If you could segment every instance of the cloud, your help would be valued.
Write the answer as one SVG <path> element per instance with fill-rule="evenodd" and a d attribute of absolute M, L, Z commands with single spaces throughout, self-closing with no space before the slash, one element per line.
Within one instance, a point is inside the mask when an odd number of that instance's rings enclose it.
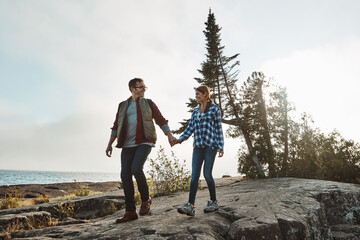
<path fill-rule="evenodd" d="M 326 132 L 329 132 L 336 128 L 346 137 L 360 142 L 359 132 L 355 130 L 360 119 L 360 112 L 356 110 L 360 108 L 360 103 L 357 91 L 360 89 L 360 82 L 358 81 L 360 60 L 360 38 L 354 37 L 348 37 L 340 42 L 326 45 L 321 47 L 303 50 L 294 51 L 291 55 L 284 57 L 271 60 L 264 63 L 260 69 L 269 77 L 273 77 L 283 86 L 287 87 L 289 95 L 289 99 L 294 102 L 300 112 L 304 111 L 310 113 L 313 117 L 315 121 L 315 125 Z"/>
<path fill-rule="evenodd" d="M 299 108 L 306 106 L 312 109 L 303 108 L 314 115 L 316 122 L 323 127 L 330 123 L 331 128 L 340 126 L 345 117 L 348 126 L 355 126 L 359 120 L 355 110 L 357 101 L 353 96 L 358 86 L 355 78 L 358 74 L 359 41 L 356 37 L 337 44 L 329 44 L 323 47 L 311 47 L 288 54 L 289 49 L 298 46 L 304 47 L 299 40 L 298 29 L 288 28 L 302 19 L 293 16 L 286 24 L 281 14 L 274 20 L 273 13 L 261 3 L 246 3 L 235 1 L 225 4 L 214 1 L 97 1 L 55 1 L 1 1 L 0 6 L 0 59 L 14 66 L 7 66 L 19 82 L 27 82 L 21 90 L 10 92 L 14 95 L 10 100 L 1 96 L 0 109 L 0 168 L 50 170 L 105 171 L 119 171 L 119 151 L 115 152 L 113 158 L 109 159 L 104 154 L 114 116 L 118 103 L 130 96 L 127 85 L 132 77 L 142 77 L 149 88 L 146 95 L 154 101 L 168 120 L 172 129 L 176 129 L 182 119 L 190 117 L 186 105 L 188 98 L 194 96 L 195 78 L 200 76 L 197 70 L 205 57 L 205 38 L 203 34 L 209 7 L 215 12 L 218 22 L 222 28 L 223 42 L 230 55 L 241 51 L 242 71 L 247 64 L 260 66 L 262 61 L 278 55 L 287 56 L 268 61 L 259 68 L 249 68 L 263 71 L 268 76 L 273 76 L 288 88 L 290 98 L 294 100 Z M 215 161 L 214 176 L 225 174 L 235 175 L 237 167 L 236 153 L 241 140 L 227 139 L 225 143 L 225 156 Z M 192 138 L 171 150 L 181 159 L 186 159 L 190 170 L 192 150 Z M 149 157 L 155 157 L 159 145 L 165 146 L 169 153 L 168 141 L 158 128 L 159 142 Z M 338 32 L 345 25 L 340 23 L 333 34 L 333 23 L 328 26 L 329 37 L 343 35 Z M 304 33 L 317 33 L 320 39 L 321 35 L 316 27 L 309 32 L 305 31 L 309 25 L 306 21 L 301 26 L 300 35 Z M 322 11 L 331 17 L 322 18 L 324 23 L 333 19 L 333 11 Z M 326 116 L 323 124 L 314 112 Z M 342 122 L 332 122 L 337 116 L 343 116 Z M 318 8 L 313 7 L 314 16 L 318 16 Z M 336 98 L 339 91 L 349 93 Z M 255 9 L 261 14 L 255 14 L 248 9 Z M 26 72 L 24 63 L 31 63 Z M 353 108 L 344 108 L 340 101 Z M 309 9 L 303 3 L 299 3 L 305 9 Z M 356 10 L 350 16 L 358 16 Z M 264 45 L 264 30 L 267 44 Z M 341 79 L 341 85 L 334 79 Z M 26 94 L 31 97 L 17 97 Z M 324 42 L 316 41 L 319 46 Z M 308 38 L 308 43 L 315 39 Z M 278 25 L 285 24 L 281 29 Z"/>

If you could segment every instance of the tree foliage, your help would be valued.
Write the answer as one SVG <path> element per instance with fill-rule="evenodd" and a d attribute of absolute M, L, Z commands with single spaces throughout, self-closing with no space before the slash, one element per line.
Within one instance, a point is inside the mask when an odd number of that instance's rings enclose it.
<path fill-rule="evenodd" d="M 237 60 L 239 53 L 227 58 L 224 54 L 224 47 L 221 43 L 220 27 L 216 23 L 215 15 L 209 10 L 208 18 L 203 32 L 205 36 L 207 55 L 198 72 L 202 76 L 194 79 L 200 84 L 208 85 L 211 91 L 214 102 L 220 107 L 222 115 L 222 122 L 229 125 L 227 135 L 233 138 L 241 138 L 243 144 L 239 145 L 238 160 L 238 172 L 251 178 L 264 177 L 282 177 L 286 176 L 308 178 L 315 178 L 348 182 L 360 183 L 360 145 L 351 140 L 346 140 L 335 130 L 329 134 L 322 133 L 318 128 L 314 128 L 312 118 L 304 112 L 300 119 L 296 119 L 295 107 L 288 99 L 286 88 L 274 84 L 273 80 L 268 80 L 262 72 L 253 72 L 239 89 L 237 83 L 239 61 Z M 197 106 L 196 99 L 189 99 L 188 108 L 191 113 Z M 186 119 L 182 123 L 182 127 L 175 132 L 182 133 L 190 121 Z"/>
<path fill-rule="evenodd" d="M 294 120 L 293 115 L 295 108 L 292 104 L 288 102 L 286 89 L 278 86 L 272 88 L 267 97 L 266 106 L 269 131 L 273 147 L 274 161 L 274 176 L 281 177 L 286 176 L 290 177 L 311 178 L 340 181 L 354 183 L 360 183 L 360 145 L 351 140 L 344 139 L 339 132 L 335 130 L 329 134 L 325 134 L 318 128 L 313 127 L 314 123 L 311 117 L 307 114 L 303 113 L 298 121 Z M 243 89 L 244 116 L 246 114 L 247 124 L 250 132 L 262 166 L 267 166 L 268 150 L 261 122 L 263 121 L 261 115 L 262 110 L 257 106 L 256 96 L 259 92 L 254 89 L 248 87 Z M 242 173 L 251 178 L 256 177 L 256 172 L 251 163 L 249 153 L 242 148 L 239 151 L 239 173 Z"/>
<path fill-rule="evenodd" d="M 194 79 L 201 85 L 205 84 L 210 88 L 214 102 L 219 106 L 222 114 L 222 122 L 235 126 L 239 129 L 243 135 L 250 155 L 256 169 L 258 176 L 265 177 L 263 170 L 259 162 L 258 157 L 253 145 L 241 114 L 241 104 L 238 97 L 239 91 L 236 84 L 237 80 L 238 71 L 235 67 L 239 66 L 239 61 L 235 59 L 240 55 L 236 54 L 230 57 L 226 57 L 223 52 L 225 47 L 221 45 L 220 30 L 222 29 L 216 24 L 215 15 L 209 10 L 207 22 L 205 22 L 206 27 L 204 33 L 206 40 L 206 50 L 207 48 L 206 60 L 201 65 L 202 69 L 198 70 L 202 77 Z M 189 120 L 183 120 L 181 128 L 174 132 L 176 133 L 182 133 L 189 122 Z M 196 106 L 195 100 L 191 99 L 187 105 L 191 108 L 189 112 L 192 112 Z"/>

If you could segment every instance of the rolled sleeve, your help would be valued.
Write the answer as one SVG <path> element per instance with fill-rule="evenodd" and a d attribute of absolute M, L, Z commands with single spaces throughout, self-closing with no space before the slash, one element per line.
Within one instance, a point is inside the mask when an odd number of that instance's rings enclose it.
<path fill-rule="evenodd" d="M 111 133 L 111 137 L 117 137 L 117 131 L 116 130 L 112 130 Z"/>
<path fill-rule="evenodd" d="M 164 124 L 161 128 L 164 133 L 165 135 L 166 133 L 171 131 L 169 125 L 168 124 Z"/>

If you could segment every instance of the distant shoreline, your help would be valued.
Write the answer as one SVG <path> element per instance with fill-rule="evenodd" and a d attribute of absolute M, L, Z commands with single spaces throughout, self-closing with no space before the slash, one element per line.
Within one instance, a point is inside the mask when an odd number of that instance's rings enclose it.
<path fill-rule="evenodd" d="M 7 170 L 0 170 L 0 186 L 22 185 L 35 184 L 49 184 L 64 183 L 95 182 L 99 182 L 120 181 L 120 173 L 105 173 L 97 172 L 99 173 L 89 172 L 71 172 L 49 171 L 29 171 Z"/>

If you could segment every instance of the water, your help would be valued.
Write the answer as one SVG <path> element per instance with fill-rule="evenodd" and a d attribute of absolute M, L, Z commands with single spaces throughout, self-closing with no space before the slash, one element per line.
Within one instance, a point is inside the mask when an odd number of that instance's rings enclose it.
<path fill-rule="evenodd" d="M 53 183 L 76 182 L 97 182 L 116 181 L 120 181 L 120 173 L 96 173 L 74 172 L 61 172 L 39 171 L 22 171 L 4 170 L 0 170 L 0 186 L 14 185 L 25 184 L 49 184 Z"/>

